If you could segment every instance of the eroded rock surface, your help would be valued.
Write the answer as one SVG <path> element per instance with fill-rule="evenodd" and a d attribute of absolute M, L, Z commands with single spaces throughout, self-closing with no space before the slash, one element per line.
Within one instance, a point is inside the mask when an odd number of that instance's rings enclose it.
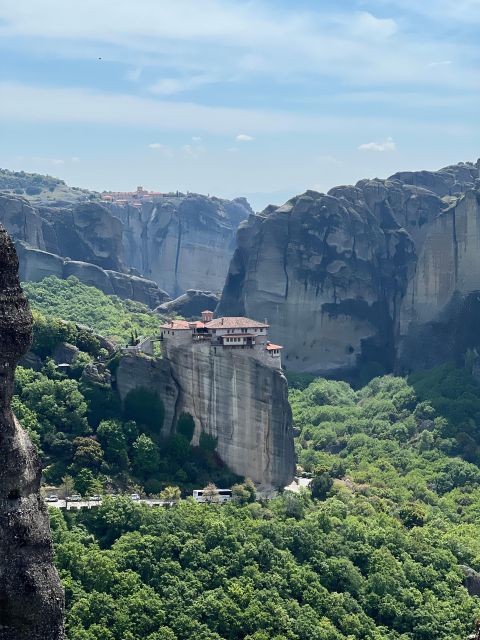
<path fill-rule="evenodd" d="M 423 171 L 398 173 L 385 180 L 362 180 L 354 186 L 335 187 L 326 195 L 311 191 L 293 198 L 281 207 L 270 206 L 260 214 L 252 216 L 239 227 L 236 245 L 217 315 L 243 315 L 269 319 L 272 340 L 286 345 L 283 361 L 287 369 L 332 374 L 353 373 L 369 366 L 372 373 L 397 369 L 403 371 L 462 356 L 466 348 L 480 347 L 478 333 L 474 328 L 480 319 L 480 253 L 479 162 L 455 165 L 436 172 Z"/>
<path fill-rule="evenodd" d="M 35 282 L 50 274 L 62 278 L 74 274 L 83 282 L 96 286 L 106 293 L 113 293 L 149 304 L 152 308 L 168 299 L 170 295 L 178 295 L 191 288 L 214 291 L 222 289 L 235 244 L 235 233 L 239 223 L 252 212 L 248 202 L 242 198 L 231 201 L 194 194 L 163 197 L 157 201 L 128 204 L 89 202 L 60 202 L 34 206 L 25 198 L 0 193 L 0 219 L 17 244 L 20 255 L 21 277 Z"/>
<path fill-rule="evenodd" d="M 175 431 L 178 418 L 183 412 L 189 413 L 196 423 L 193 444 L 198 444 L 201 432 L 217 438 L 217 453 L 230 469 L 241 476 L 249 477 L 265 489 L 284 487 L 292 481 L 295 467 L 291 410 L 288 401 L 287 382 L 281 370 L 269 367 L 250 357 L 247 351 L 213 348 L 206 344 L 169 346 L 162 360 L 132 355 L 122 358 L 117 373 L 117 386 L 123 400 L 132 389 L 143 387 L 157 392 L 166 407 L 163 431 L 166 436 Z"/>
<path fill-rule="evenodd" d="M 26 300 L 19 286 L 17 257 L 13 244 L 4 229 L 0 226 L 0 470 L 0 640 L 57 640 L 63 638 L 63 593 L 53 561 L 48 515 L 39 493 L 41 469 L 36 452 L 25 433 L 11 412 L 10 404 L 13 391 L 15 365 L 27 350 L 31 342 L 32 321 Z"/>
<path fill-rule="evenodd" d="M 176 314 L 188 319 L 196 319 L 201 316 L 202 311 L 207 310 L 214 310 L 217 306 L 221 296 L 213 292 L 190 289 L 177 298 L 159 305 L 156 310 L 159 314 Z"/>
<path fill-rule="evenodd" d="M 123 245 L 125 261 L 145 277 L 153 280 L 172 296 L 177 296 L 191 288 L 213 291 L 220 291 L 223 287 L 229 263 L 235 247 L 235 235 L 238 224 L 253 212 L 244 197 L 231 201 L 194 194 L 161 198 L 158 202 L 145 202 L 139 206 L 110 204 L 111 210 L 124 224 Z"/>

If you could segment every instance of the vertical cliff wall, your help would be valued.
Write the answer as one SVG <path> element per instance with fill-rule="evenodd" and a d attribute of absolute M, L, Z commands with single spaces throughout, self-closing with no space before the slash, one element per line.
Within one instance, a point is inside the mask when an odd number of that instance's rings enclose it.
<path fill-rule="evenodd" d="M 110 209 L 123 223 L 123 245 L 126 262 L 145 277 L 153 280 L 171 295 L 177 295 L 189 289 L 199 289 L 217 291 L 222 289 L 235 244 L 235 234 L 239 223 L 252 213 L 249 203 L 242 198 L 231 201 L 195 194 L 189 194 L 162 198 L 136 206 L 111 204 Z"/>
<path fill-rule="evenodd" d="M 237 244 L 217 312 L 221 315 L 244 315 L 269 319 L 273 341 L 286 345 L 283 362 L 287 369 L 331 375 L 356 375 L 429 366 L 446 359 L 461 360 L 466 348 L 480 348 L 480 340 L 474 326 L 480 319 L 480 227 L 478 186 L 480 162 L 455 165 L 437 171 L 401 172 L 386 179 L 362 180 L 355 185 L 335 187 L 327 195 L 309 191 L 279 207 L 269 207 L 240 226 L 237 236 Z"/>
<path fill-rule="evenodd" d="M 480 338 L 478 330 L 480 323 L 480 189 L 472 189 L 454 201 L 443 213 L 430 223 L 425 240 L 419 251 L 418 258 L 401 306 L 398 342 L 398 364 L 401 369 L 429 367 L 449 359 L 461 359 L 468 348 L 480 349 Z"/>
<path fill-rule="evenodd" d="M 168 297 L 161 289 L 173 296 L 192 288 L 211 291 L 221 291 L 235 244 L 235 234 L 239 223 L 253 212 L 243 197 L 232 201 L 195 194 L 160 197 L 154 200 L 127 204 L 88 201 L 72 203 L 60 202 L 34 206 L 25 199 L 14 195 L 0 193 L 0 221 L 18 244 L 21 255 L 21 275 L 27 279 L 37 281 L 49 274 L 64 277 L 74 274 L 83 282 L 96 286 L 105 292 L 140 301 L 155 307 Z"/>
<path fill-rule="evenodd" d="M 63 594 L 53 562 L 48 515 L 39 493 L 41 469 L 37 455 L 27 436 L 11 412 L 10 405 L 13 390 L 15 366 L 20 357 L 27 351 L 31 340 L 31 315 L 19 285 L 18 276 L 18 262 L 14 246 L 4 230 L 0 225 L 0 472 L 0 640 L 58 640 L 63 638 Z"/>
<path fill-rule="evenodd" d="M 281 371 L 262 364 L 249 356 L 248 351 L 213 348 L 206 344 L 170 346 L 161 361 L 141 356 L 126 356 L 121 361 L 117 373 L 117 385 L 123 400 L 131 389 L 142 387 L 157 391 L 165 406 L 164 434 L 168 435 L 175 430 L 178 418 L 183 411 L 189 413 L 195 421 L 193 444 L 198 444 L 201 432 L 217 438 L 217 452 L 230 469 L 239 475 L 249 477 L 266 489 L 288 485 L 292 480 L 295 468 L 291 411 L 288 401 L 287 381 Z"/>

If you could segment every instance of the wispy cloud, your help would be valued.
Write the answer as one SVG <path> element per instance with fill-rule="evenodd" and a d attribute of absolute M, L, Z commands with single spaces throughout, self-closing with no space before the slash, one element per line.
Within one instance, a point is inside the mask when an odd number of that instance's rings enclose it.
<path fill-rule="evenodd" d="M 211 75 L 207 74 L 202 74 L 188 77 L 168 78 L 161 78 L 149 87 L 149 92 L 159 95 L 171 95 L 182 92 L 190 91 L 211 83 L 215 82 L 215 78 Z"/>
<path fill-rule="evenodd" d="M 375 118 L 347 116 L 331 117 L 291 113 L 269 109 L 253 109 L 226 107 L 215 107 L 186 102 L 157 100 L 121 94 L 106 93 L 82 89 L 57 89 L 5 83 L 0 83 L 0 121 L 8 122 L 101 124 L 107 126 L 128 126 L 167 131 L 201 131 L 218 134 L 234 135 L 240 126 L 253 133 L 279 133 L 298 132 L 315 133 L 335 130 L 348 131 L 360 127 L 377 127 L 382 124 L 381 119 Z"/>
<path fill-rule="evenodd" d="M 453 62 L 449 60 L 444 60 L 442 61 L 435 61 L 428 63 L 427 67 L 428 66 L 430 67 L 443 66 L 447 66 L 453 64 Z"/>
<path fill-rule="evenodd" d="M 225 0 L 163 0 L 138 0 L 134 3 L 123 0 L 84 0 L 70 3 L 68 14 L 63 0 L 22 0 L 4 0 L 0 5 L 0 34 L 11 46 L 27 47 L 43 54 L 50 49 L 56 55 L 93 58 L 100 47 L 105 59 L 126 63 L 131 68 L 126 77 L 138 81 L 143 66 L 165 69 L 165 73 L 148 87 L 153 93 L 166 96 L 197 89 L 212 83 L 249 82 L 254 74 L 285 80 L 294 77 L 297 83 L 310 78 L 337 78 L 354 86 L 381 83 L 392 85 L 399 83 L 422 86 L 478 86 L 475 64 L 477 49 L 454 37 L 438 39 L 420 32 L 406 20 L 397 20 L 391 16 L 376 15 L 374 11 L 355 11 L 318 9 L 309 11 L 295 6 L 280 8 L 264 0 L 242 3 Z M 463 61 L 454 72 L 442 77 L 428 73 L 426 61 L 439 58 L 448 61 L 455 56 Z M 479 0 L 438 0 L 450 10 L 457 7 L 467 15 L 480 14 Z M 390 0 L 370 0 L 370 6 L 382 5 L 382 15 Z M 420 3 L 415 0 L 415 4 L 434 7 L 433 0 Z"/>
<path fill-rule="evenodd" d="M 238 134 L 235 139 L 239 142 L 246 142 L 253 141 L 254 139 L 254 137 L 250 135 L 246 134 Z"/>
<path fill-rule="evenodd" d="M 388 137 L 385 141 L 381 142 L 372 142 L 364 143 L 358 146 L 358 149 L 362 151 L 386 152 L 391 152 L 396 150 L 396 145 L 392 137 Z"/>

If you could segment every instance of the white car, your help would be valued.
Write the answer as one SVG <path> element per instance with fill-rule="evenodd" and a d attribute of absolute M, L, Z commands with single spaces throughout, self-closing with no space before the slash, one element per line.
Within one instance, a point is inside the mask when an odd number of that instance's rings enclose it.
<path fill-rule="evenodd" d="M 135 493 L 134 493 L 130 495 L 130 498 L 135 501 L 139 501 L 141 499 L 139 494 Z"/>
<path fill-rule="evenodd" d="M 101 496 L 99 495 L 94 495 L 89 498 L 90 501 L 99 501 L 101 500 Z"/>
<path fill-rule="evenodd" d="M 80 502 L 82 499 L 81 495 L 77 494 L 75 494 L 66 498 L 67 501 L 76 502 Z"/>
<path fill-rule="evenodd" d="M 46 498 L 46 501 L 49 502 L 58 502 L 59 498 L 58 499 L 58 495 L 54 494 L 48 494 Z"/>

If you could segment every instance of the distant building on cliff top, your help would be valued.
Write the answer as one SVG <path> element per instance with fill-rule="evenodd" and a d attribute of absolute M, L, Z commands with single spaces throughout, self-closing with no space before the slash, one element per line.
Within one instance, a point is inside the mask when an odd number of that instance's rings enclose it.
<path fill-rule="evenodd" d="M 276 368 L 281 368 L 281 352 L 282 346 L 271 343 L 268 339 L 269 324 L 243 317 L 224 317 L 213 319 L 213 311 L 206 310 L 202 312 L 202 320 L 190 322 L 185 320 L 172 320 L 161 326 L 161 338 L 167 348 L 169 343 L 176 346 L 188 344 L 210 343 L 211 348 L 216 349 L 250 350 L 250 355 L 267 365 Z"/>
<path fill-rule="evenodd" d="M 134 204 L 140 201 L 162 198 L 167 194 L 160 192 L 148 191 L 143 188 L 143 186 L 138 186 L 135 192 L 115 192 L 111 191 L 101 193 L 101 201 L 119 204 L 131 203 Z"/>

